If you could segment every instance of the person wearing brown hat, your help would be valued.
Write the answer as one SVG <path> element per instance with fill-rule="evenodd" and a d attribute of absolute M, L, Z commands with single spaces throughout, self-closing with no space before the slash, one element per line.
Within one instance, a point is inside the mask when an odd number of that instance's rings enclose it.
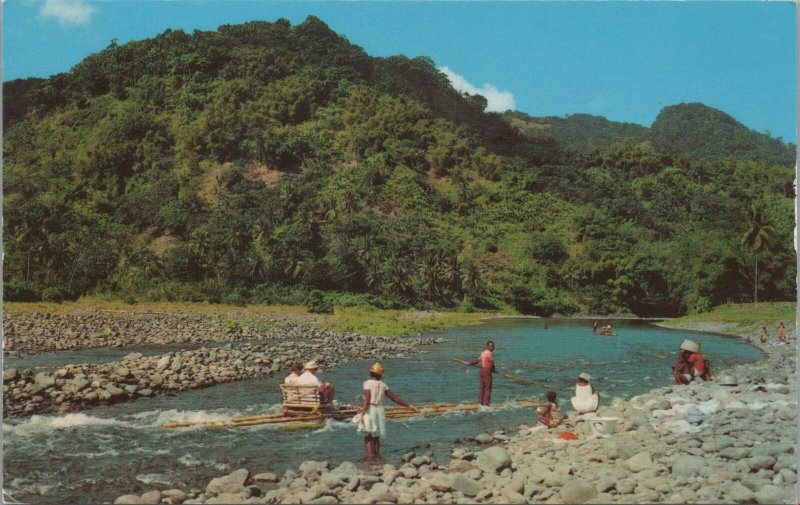
<path fill-rule="evenodd" d="M 335 395 L 335 390 L 332 384 L 327 382 L 323 383 L 316 377 L 316 373 L 319 367 L 315 359 L 304 364 L 305 372 L 296 379 L 294 385 L 317 386 L 320 394 L 320 403 L 332 403 Z"/>
<path fill-rule="evenodd" d="M 384 397 L 387 397 L 397 404 L 416 411 L 417 409 L 394 394 L 382 380 L 384 368 L 381 363 L 377 362 L 369 368 L 370 378 L 363 383 L 363 401 L 361 411 L 358 417 L 359 431 L 365 433 L 365 449 L 367 458 L 375 458 L 380 456 L 380 439 L 385 436 L 385 412 L 383 402 Z"/>

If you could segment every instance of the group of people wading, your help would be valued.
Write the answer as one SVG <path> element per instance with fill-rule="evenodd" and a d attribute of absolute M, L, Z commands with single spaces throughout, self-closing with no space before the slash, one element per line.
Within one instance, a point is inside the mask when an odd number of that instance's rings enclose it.
<path fill-rule="evenodd" d="M 403 400 L 391 391 L 388 385 L 382 380 L 385 371 L 382 363 L 376 362 L 368 369 L 370 376 L 362 385 L 363 399 L 360 411 L 353 420 L 358 423 L 358 431 L 365 435 L 365 450 L 368 458 L 380 457 L 380 439 L 386 435 L 386 421 L 383 400 L 388 398 L 399 405 L 418 411 L 418 409 Z M 677 384 L 688 384 L 696 379 L 711 380 L 709 361 L 700 353 L 700 344 L 690 340 L 684 340 L 680 347 L 678 359 L 673 368 L 673 375 Z M 313 360 L 305 364 L 296 361 L 292 366 L 290 375 L 284 380 L 284 384 L 302 386 L 315 386 L 319 394 L 320 402 L 326 404 L 333 402 L 335 390 L 332 384 L 321 381 L 316 375 L 319 365 Z M 488 341 L 484 349 L 477 358 L 467 364 L 480 367 L 478 402 L 485 407 L 491 404 L 492 376 L 496 371 L 494 357 L 495 342 Z M 572 406 L 578 414 L 582 414 L 595 412 L 599 405 L 599 393 L 590 382 L 592 377 L 587 373 L 580 373 L 576 379 L 575 394 L 571 399 Z M 537 419 L 548 428 L 555 428 L 563 424 L 564 418 L 557 401 L 557 394 L 553 391 L 548 391 L 545 395 L 543 404 L 537 408 Z"/>

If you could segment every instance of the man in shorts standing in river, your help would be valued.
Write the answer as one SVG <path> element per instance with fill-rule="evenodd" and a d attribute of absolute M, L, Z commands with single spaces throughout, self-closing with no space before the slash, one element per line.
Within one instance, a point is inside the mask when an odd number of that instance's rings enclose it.
<path fill-rule="evenodd" d="M 480 387 L 479 394 L 479 404 L 489 406 L 492 386 L 492 374 L 495 370 L 493 356 L 493 352 L 495 345 L 493 341 L 488 341 L 485 348 L 476 360 L 470 362 L 470 365 L 479 365 L 481 369 L 479 380 Z"/>

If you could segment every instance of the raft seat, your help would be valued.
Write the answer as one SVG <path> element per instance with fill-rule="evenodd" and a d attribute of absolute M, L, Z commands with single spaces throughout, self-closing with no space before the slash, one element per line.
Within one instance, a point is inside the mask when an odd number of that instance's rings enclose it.
<path fill-rule="evenodd" d="M 284 412 L 314 413 L 330 410 L 331 404 L 322 402 L 320 396 L 317 386 L 280 384 L 283 400 L 283 406 Z"/>

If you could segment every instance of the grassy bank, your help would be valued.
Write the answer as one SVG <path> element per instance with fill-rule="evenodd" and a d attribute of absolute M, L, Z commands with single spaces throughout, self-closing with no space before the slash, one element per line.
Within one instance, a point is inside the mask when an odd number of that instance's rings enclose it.
<path fill-rule="evenodd" d="M 274 316 L 287 316 L 291 319 L 316 320 L 322 327 L 337 331 L 356 332 L 369 335 L 384 336 L 412 335 L 424 332 L 479 323 L 482 319 L 498 315 L 497 313 L 469 313 L 429 311 L 368 309 L 360 307 L 336 307 L 333 315 L 310 314 L 305 307 L 294 305 L 255 305 L 241 306 L 201 303 L 153 302 L 129 303 L 88 298 L 83 298 L 75 302 L 53 303 L 4 303 L 3 312 L 10 315 L 34 312 L 38 312 L 62 315 L 83 314 L 95 311 L 123 316 L 133 316 L 143 314 L 182 314 L 223 315 L 231 321 L 245 321 Z"/>
<path fill-rule="evenodd" d="M 679 328 L 691 324 L 716 324 L 729 326 L 743 333 L 747 333 L 759 330 L 763 326 L 767 326 L 769 333 L 774 334 L 774 326 L 783 321 L 787 327 L 795 322 L 796 314 L 796 302 L 761 302 L 757 304 L 728 304 L 715 307 L 711 312 L 691 315 L 662 322 L 661 326 Z"/>
<path fill-rule="evenodd" d="M 336 307 L 334 315 L 329 317 L 324 324 L 329 328 L 336 331 L 356 332 L 371 335 L 392 336 L 409 335 L 448 328 L 477 324 L 483 319 L 499 315 L 495 313 L 474 313 L 398 310 L 371 310 L 354 307 Z"/>

